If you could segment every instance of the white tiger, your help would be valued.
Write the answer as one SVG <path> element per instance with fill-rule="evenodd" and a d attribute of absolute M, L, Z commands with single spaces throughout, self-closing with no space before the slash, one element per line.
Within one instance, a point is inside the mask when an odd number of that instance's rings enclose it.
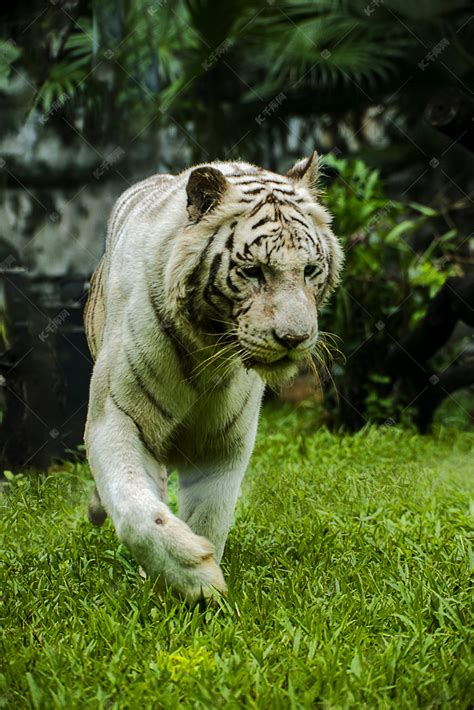
<path fill-rule="evenodd" d="M 298 162 L 285 177 L 243 162 L 216 162 L 189 169 L 176 176 L 157 175 L 135 185 L 122 195 L 111 214 L 105 253 L 94 275 L 85 315 L 86 332 L 95 363 L 91 384 L 86 434 L 87 455 L 97 485 L 89 505 L 89 518 L 98 525 L 110 515 L 120 540 L 125 543 L 150 577 L 159 578 L 190 603 L 227 588 L 219 566 L 242 479 L 254 445 L 260 406 L 265 384 L 278 384 L 295 375 L 299 361 L 314 349 L 318 336 L 317 310 L 336 284 L 343 259 L 340 245 L 330 229 L 330 217 L 316 197 L 317 154 Z M 179 470 L 179 518 L 166 506 L 166 467 Z"/>

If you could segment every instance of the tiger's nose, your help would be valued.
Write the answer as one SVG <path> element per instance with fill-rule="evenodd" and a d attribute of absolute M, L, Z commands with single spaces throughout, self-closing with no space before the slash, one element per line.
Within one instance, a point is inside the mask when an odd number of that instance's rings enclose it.
<path fill-rule="evenodd" d="M 291 334 L 291 333 L 280 335 L 274 330 L 274 336 L 277 341 L 285 347 L 291 349 L 295 348 L 310 337 L 310 333 L 298 334 Z"/>

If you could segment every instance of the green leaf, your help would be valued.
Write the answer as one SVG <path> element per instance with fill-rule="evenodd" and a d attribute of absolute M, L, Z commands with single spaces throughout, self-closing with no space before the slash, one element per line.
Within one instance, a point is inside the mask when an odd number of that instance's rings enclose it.
<path fill-rule="evenodd" d="M 30 692 L 33 706 L 35 710 L 39 710 L 41 707 L 43 694 L 41 690 L 34 679 L 32 674 L 27 671 L 26 676 Z"/>
<path fill-rule="evenodd" d="M 374 373 L 370 375 L 369 379 L 373 382 L 383 384 L 387 384 L 391 381 L 389 376 L 375 373 Z"/>
<path fill-rule="evenodd" d="M 394 242 L 403 234 L 407 232 L 413 232 L 418 226 L 418 220 L 405 220 L 401 222 L 391 229 L 386 235 L 384 241 L 389 244 Z"/>
<path fill-rule="evenodd" d="M 440 213 L 433 208 L 416 202 L 410 202 L 409 205 L 411 208 L 417 211 L 426 216 L 436 216 Z"/>
<path fill-rule="evenodd" d="M 357 651 L 354 656 L 351 663 L 350 668 L 351 673 L 357 677 L 358 678 L 360 678 L 362 673 L 362 667 L 360 659 L 359 652 Z"/>
<path fill-rule="evenodd" d="M 22 55 L 22 49 L 13 42 L 9 41 L 0 40 L 0 89 L 7 89 L 10 81 L 11 71 L 11 65 Z"/>

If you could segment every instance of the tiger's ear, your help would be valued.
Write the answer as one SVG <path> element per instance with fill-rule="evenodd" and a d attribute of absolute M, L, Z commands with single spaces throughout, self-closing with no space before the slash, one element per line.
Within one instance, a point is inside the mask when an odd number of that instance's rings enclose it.
<path fill-rule="evenodd" d="M 214 209 L 218 205 L 227 189 L 228 183 L 222 172 L 210 166 L 205 166 L 194 169 L 190 174 L 186 188 L 187 196 L 187 206 L 188 212 L 191 218 L 197 220 Z"/>
<path fill-rule="evenodd" d="M 319 156 L 316 150 L 311 155 L 295 163 L 291 169 L 287 172 L 287 177 L 305 187 L 315 196 L 317 195 L 317 184 L 319 173 Z"/>

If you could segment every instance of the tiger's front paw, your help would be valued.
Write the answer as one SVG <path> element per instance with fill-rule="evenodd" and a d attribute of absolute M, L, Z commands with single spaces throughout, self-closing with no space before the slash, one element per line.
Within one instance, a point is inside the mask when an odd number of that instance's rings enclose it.
<path fill-rule="evenodd" d="M 188 525 L 167 511 L 156 514 L 152 520 L 128 529 L 128 534 L 118 536 L 130 549 L 149 577 L 158 580 L 162 586 L 170 587 L 175 595 L 192 605 L 201 600 L 207 600 L 219 594 L 225 594 L 227 589 L 221 568 L 216 562 L 212 543 L 204 537 L 195 534 Z"/>
<path fill-rule="evenodd" d="M 181 598 L 186 600 L 187 604 L 193 605 L 202 600 L 208 602 L 220 595 L 226 595 L 227 588 L 221 568 L 216 562 L 213 554 L 205 557 L 195 566 L 191 569 L 182 569 L 171 575 L 166 581 L 171 587 L 176 595 Z"/>
<path fill-rule="evenodd" d="M 204 537 L 195 534 L 186 523 L 174 516 L 170 516 L 166 522 L 162 521 L 158 526 L 164 528 L 160 531 L 170 564 L 168 569 L 161 576 L 179 597 L 184 598 L 188 603 L 193 604 L 203 599 L 207 600 L 217 594 L 225 594 L 227 590 L 222 571 L 215 559 L 214 545 Z"/>

